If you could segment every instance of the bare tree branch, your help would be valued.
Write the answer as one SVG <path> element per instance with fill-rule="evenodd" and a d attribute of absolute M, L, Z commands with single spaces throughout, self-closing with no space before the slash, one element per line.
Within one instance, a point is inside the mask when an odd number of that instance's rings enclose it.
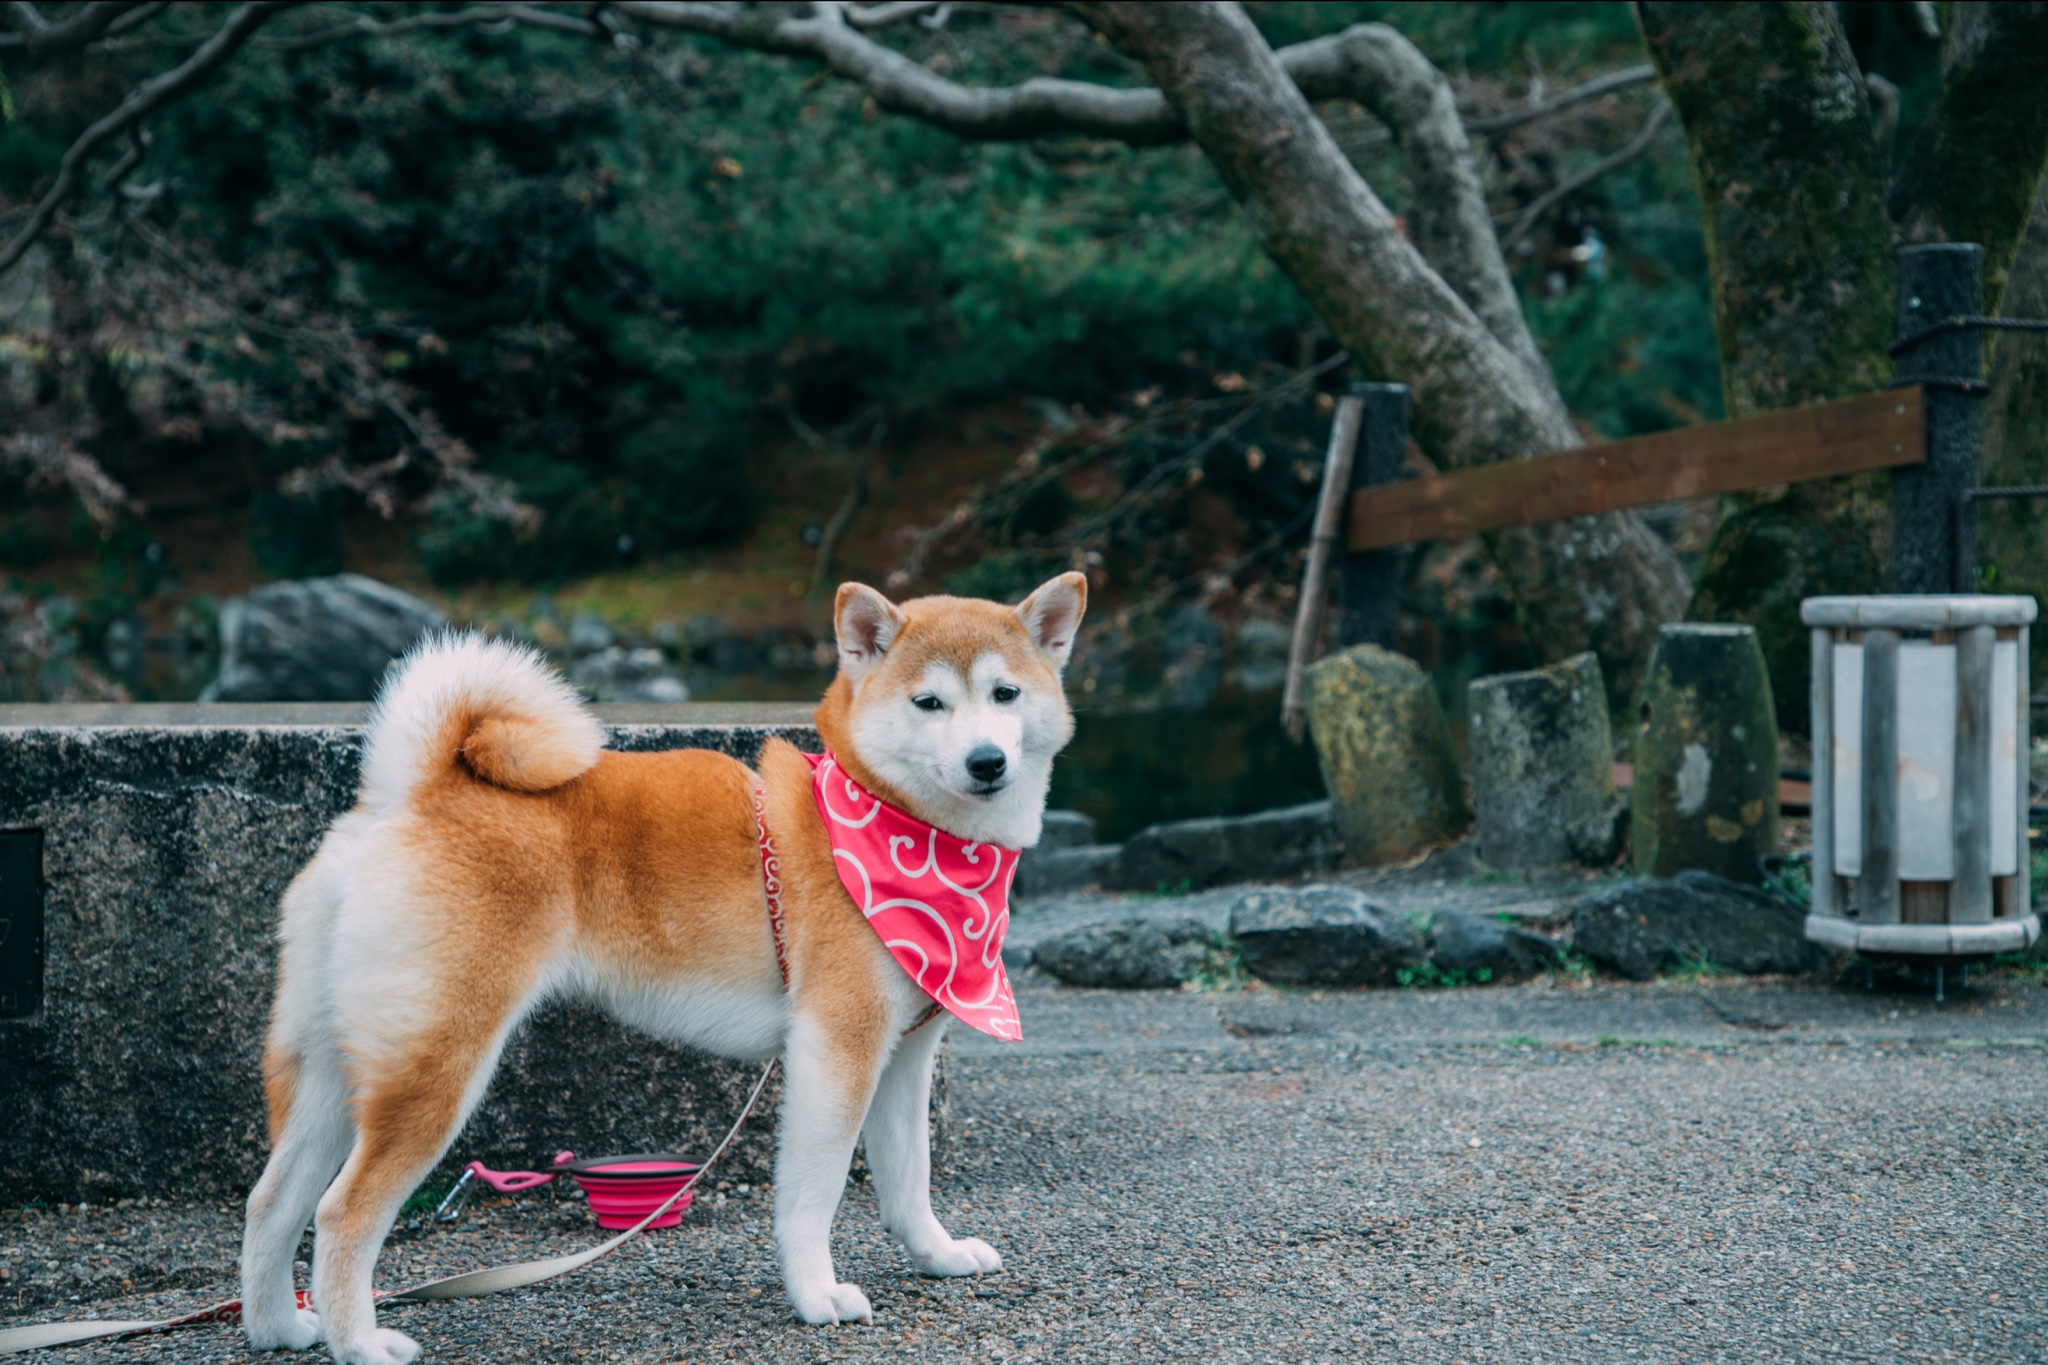
<path fill-rule="evenodd" d="M 1552 115 L 1590 100 L 1633 86 L 1654 83 L 1657 78 L 1656 68 L 1649 63 L 1606 73 L 1558 95 L 1514 111 L 1465 121 L 1467 132 L 1490 134 L 1500 133 Z"/>
<path fill-rule="evenodd" d="M 1512 226 L 1501 239 L 1502 252 L 1511 251 L 1535 226 L 1546 212 L 1561 201 L 1617 169 L 1643 156 L 1673 111 L 1669 101 L 1661 101 L 1650 114 L 1636 134 L 1628 143 L 1593 166 L 1563 180 L 1532 202 L 1513 218 Z"/>
<path fill-rule="evenodd" d="M 82 47 L 100 37 L 127 12 L 144 7 L 139 0 L 93 0 L 58 23 L 48 22 L 29 0 L 10 0 L 0 11 L 19 36 L 21 45 L 33 56 L 41 58 Z"/>
<path fill-rule="evenodd" d="M 434 11 L 383 22 L 366 14 L 357 16 L 353 21 L 289 38 L 263 42 L 260 46 L 284 50 L 298 50 L 348 38 L 397 36 L 410 32 L 520 23 L 628 46 L 633 42 L 630 35 L 613 32 L 593 20 L 523 4 L 492 4 L 447 11 Z"/>
<path fill-rule="evenodd" d="M 1541 384 L 1550 384 L 1550 370 L 1529 332 L 1487 206 L 1484 184 L 1448 80 L 1409 40 L 1389 26 L 1369 23 L 1286 48 L 1278 54 L 1289 77 L 1311 99 L 1337 91 L 1354 98 L 1395 132 L 1407 156 L 1414 183 L 1407 216 L 1415 242 L 1431 265 Z"/>
<path fill-rule="evenodd" d="M 941 4 L 939 0 L 890 0 L 892 2 L 862 6 L 850 6 L 846 11 L 846 19 L 853 27 L 864 30 L 872 30 L 950 7 Z"/>
<path fill-rule="evenodd" d="M 1418 244 L 1432 265 L 1541 385 L 1550 384 L 1548 367 L 1530 336 L 1487 210 L 1483 185 L 1448 82 L 1400 33 L 1383 24 L 1359 24 L 1333 35 L 1285 47 L 1275 53 L 1288 76 L 1308 99 L 1354 98 L 1392 127 L 1406 150 L 1417 181 L 1412 218 Z M 822 60 L 836 73 L 866 87 L 882 108 L 919 118 L 965 137 L 1000 141 L 1068 131 L 1115 138 L 1134 145 L 1158 145 L 1187 139 L 1187 124 L 1156 88 L 1120 88 L 1041 77 L 1008 88 L 973 88 L 954 83 L 853 30 L 850 10 L 820 3 L 809 18 L 779 17 L 743 5 L 689 0 L 618 0 L 617 11 L 646 21 L 715 36 L 738 45 Z M 1655 75 L 1645 66 L 1582 96 L 1576 92 L 1551 103 L 1558 108 Z"/>
<path fill-rule="evenodd" d="M 296 0 L 250 0 L 239 7 L 207 42 L 182 64 L 138 86 L 116 109 L 93 124 L 67 150 L 56 179 L 21 230 L 0 252 L 0 273 L 11 268 L 41 234 L 76 187 L 87 160 L 103 144 L 200 85 L 240 49 L 264 22 Z"/>
<path fill-rule="evenodd" d="M 141 505 L 93 458 L 62 437 L 30 433 L 19 433 L 0 438 L 0 468 L 29 483 L 65 488 L 73 494 L 95 522 L 104 527 L 111 527 L 122 515 L 142 511 Z"/>

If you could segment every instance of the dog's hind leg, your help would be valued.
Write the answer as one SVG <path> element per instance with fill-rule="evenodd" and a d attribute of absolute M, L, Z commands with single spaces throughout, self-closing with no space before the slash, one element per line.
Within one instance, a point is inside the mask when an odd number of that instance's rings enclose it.
<path fill-rule="evenodd" d="M 265 1059 L 266 1089 L 271 1115 L 272 1152 L 263 1174 L 249 1196 L 242 1254 L 243 1327 L 250 1345 L 258 1350 L 311 1348 L 320 1335 L 314 1313 L 296 1306 L 293 1272 L 295 1250 L 321 1196 L 347 1156 L 355 1135 L 337 1057 L 323 1047 L 306 1054 L 274 1043 Z"/>
<path fill-rule="evenodd" d="M 801 1321 L 823 1324 L 873 1320 L 869 1300 L 856 1284 L 836 1282 L 830 1243 L 832 1223 L 844 1189 L 854 1147 L 887 1051 L 888 1023 L 884 1011 L 858 1025 L 828 1025 L 801 1012 L 791 1021 L 785 1051 L 785 1082 L 776 1166 L 774 1228 L 789 1299 Z"/>
<path fill-rule="evenodd" d="M 463 998 L 449 1002 L 454 1014 L 432 1024 L 378 1061 L 353 1067 L 356 1144 L 318 1206 L 313 1290 L 322 1334 L 339 1365 L 403 1365 L 417 1357 L 419 1346 L 402 1332 L 377 1327 L 371 1279 L 378 1253 L 402 1204 L 444 1152 L 487 1085 L 506 1036 L 522 1011 L 518 998 L 495 1000 L 472 979 Z"/>
<path fill-rule="evenodd" d="M 932 1020 L 901 1041 L 883 1073 L 864 1126 L 866 1156 L 874 1180 L 883 1226 L 905 1249 L 920 1272 L 935 1276 L 962 1276 L 1000 1270 L 1002 1257 L 986 1243 L 976 1238 L 954 1239 L 934 1216 L 930 1196 L 929 1108 L 932 1067 L 945 1031 L 944 1020 Z"/>

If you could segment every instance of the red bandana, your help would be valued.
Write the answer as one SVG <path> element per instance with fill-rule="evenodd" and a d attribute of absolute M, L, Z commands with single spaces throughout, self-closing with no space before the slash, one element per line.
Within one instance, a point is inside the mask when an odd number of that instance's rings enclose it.
<path fill-rule="evenodd" d="M 1021 851 L 963 841 L 874 797 L 850 778 L 829 755 L 806 755 L 814 769 L 814 792 L 842 883 L 903 970 L 945 1010 L 977 1030 L 1009 1042 L 1022 1038 L 1018 1009 L 1000 956 L 1009 918 L 1008 899 Z"/>

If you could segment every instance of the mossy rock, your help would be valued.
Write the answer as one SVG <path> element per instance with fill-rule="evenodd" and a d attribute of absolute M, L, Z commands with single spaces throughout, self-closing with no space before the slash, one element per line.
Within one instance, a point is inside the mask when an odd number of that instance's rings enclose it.
<path fill-rule="evenodd" d="M 1359 645 L 1324 658 L 1307 672 L 1307 718 L 1348 862 L 1371 865 L 1395 861 L 1462 835 L 1471 822 L 1441 703 L 1428 675 L 1409 658 L 1374 645 Z"/>

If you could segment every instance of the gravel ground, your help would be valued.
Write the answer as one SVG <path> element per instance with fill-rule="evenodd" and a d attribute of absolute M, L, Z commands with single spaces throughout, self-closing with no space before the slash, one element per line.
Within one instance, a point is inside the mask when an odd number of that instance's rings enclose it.
<path fill-rule="evenodd" d="M 880 1235 L 868 1187 L 851 1188 L 836 1237 L 841 1274 L 863 1285 L 878 1308 L 874 1326 L 809 1330 L 789 1319 L 772 1259 L 766 1190 L 727 1189 L 684 1221 L 569 1279 L 498 1299 L 394 1308 L 385 1320 L 423 1340 L 431 1361 L 1209 1360 L 1308 1363 L 1399 1354 L 1403 1360 L 2048 1361 L 2048 1292 L 2039 1126 L 2048 1053 L 2048 991 L 2036 976 L 1992 975 L 1938 1009 L 1925 996 L 1786 982 L 1522 987 L 1455 991 L 1124 995 L 1059 989 L 1032 975 L 1019 981 L 1028 1041 L 1012 1048 L 956 1036 L 950 1094 L 957 1135 L 936 1186 L 941 1217 L 1004 1251 L 1006 1271 L 982 1281 L 920 1281 Z M 0 1299 L 11 1322 L 75 1315 L 149 1317 L 231 1294 L 238 1210 L 213 1205 L 153 1204 L 82 1212 L 30 1210 L 0 1215 Z M 537 1194 L 474 1210 L 455 1228 L 400 1232 L 379 1270 L 383 1284 L 587 1245 L 595 1231 L 577 1197 Z M 80 1361 L 256 1361 L 227 1328 L 48 1355 Z"/>

